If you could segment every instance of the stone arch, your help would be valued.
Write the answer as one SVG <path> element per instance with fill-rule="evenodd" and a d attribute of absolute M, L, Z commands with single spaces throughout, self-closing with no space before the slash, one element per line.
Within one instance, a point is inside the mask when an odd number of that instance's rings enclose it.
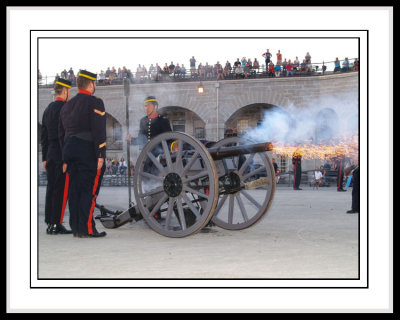
<path fill-rule="evenodd" d="M 205 128 L 206 123 L 198 114 L 191 110 L 183 107 L 177 106 L 167 106 L 161 108 L 158 110 L 160 115 L 166 117 L 170 121 L 171 127 L 174 131 L 181 131 L 193 136 L 194 137 L 200 139 L 204 139 L 206 135 Z"/>
<path fill-rule="evenodd" d="M 246 134 L 253 129 L 263 127 L 263 128 L 267 134 L 262 138 L 271 140 L 278 129 L 276 125 L 284 125 L 290 128 L 294 126 L 294 121 L 290 114 L 282 108 L 273 104 L 263 103 L 255 103 L 253 104 L 247 105 L 237 110 L 229 116 L 225 123 L 225 128 L 236 130 L 239 136 Z M 279 123 L 275 122 L 279 120 Z"/>
<path fill-rule="evenodd" d="M 319 143 L 327 141 L 331 139 L 337 135 L 339 131 L 339 118 L 335 110 L 331 108 L 324 108 L 318 112 L 315 118 L 315 142 Z"/>
<path fill-rule="evenodd" d="M 106 131 L 107 141 L 106 139 L 107 146 L 107 150 L 110 151 L 119 151 L 119 152 L 123 150 L 123 125 L 114 117 L 110 114 L 111 113 L 106 112 Z"/>

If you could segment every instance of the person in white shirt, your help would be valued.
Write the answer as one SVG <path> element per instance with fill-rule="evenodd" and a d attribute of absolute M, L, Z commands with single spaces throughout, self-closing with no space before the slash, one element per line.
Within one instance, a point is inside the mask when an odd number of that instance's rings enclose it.
<path fill-rule="evenodd" d="M 316 168 L 314 175 L 314 182 L 316 187 L 319 187 L 322 183 L 322 174 L 320 170 L 319 172 L 319 168 Z"/>

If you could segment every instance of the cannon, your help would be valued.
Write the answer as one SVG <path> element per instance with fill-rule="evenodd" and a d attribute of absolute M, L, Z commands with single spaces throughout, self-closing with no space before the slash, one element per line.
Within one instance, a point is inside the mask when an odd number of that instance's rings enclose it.
<path fill-rule="evenodd" d="M 272 202 L 275 190 L 275 178 L 273 166 L 266 152 L 273 149 L 272 143 L 251 143 L 251 141 L 243 141 L 238 137 L 228 137 L 217 142 L 208 148 L 203 143 L 189 135 L 179 132 L 167 132 L 157 136 L 145 145 L 138 157 L 133 178 L 133 188 L 136 204 L 132 204 L 126 211 L 112 211 L 100 205 L 96 205 L 102 213 L 97 217 L 106 228 L 116 228 L 126 223 L 143 219 L 155 232 L 168 237 L 183 237 L 194 234 L 210 224 L 229 230 L 242 230 L 255 224 L 265 216 Z"/>

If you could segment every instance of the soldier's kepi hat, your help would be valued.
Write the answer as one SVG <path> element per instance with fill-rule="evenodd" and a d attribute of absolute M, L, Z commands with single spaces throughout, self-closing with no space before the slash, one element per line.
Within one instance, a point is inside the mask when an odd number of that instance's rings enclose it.
<path fill-rule="evenodd" d="M 157 99 L 153 96 L 148 96 L 144 101 L 144 103 L 148 102 L 152 102 L 154 105 L 154 103 L 158 104 L 158 103 Z"/>
<path fill-rule="evenodd" d="M 95 74 L 85 70 L 80 70 L 78 74 L 78 78 L 80 76 L 85 77 L 91 80 L 96 81 L 97 79 L 97 74 Z"/>
<path fill-rule="evenodd" d="M 69 88 L 71 88 L 72 83 L 71 81 L 60 78 L 61 79 L 56 80 L 55 84 L 56 84 Z"/>

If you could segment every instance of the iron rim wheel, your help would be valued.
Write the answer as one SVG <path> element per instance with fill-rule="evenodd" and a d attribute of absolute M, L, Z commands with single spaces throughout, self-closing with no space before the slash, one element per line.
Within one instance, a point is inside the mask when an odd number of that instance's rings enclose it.
<path fill-rule="evenodd" d="M 201 142 L 186 134 L 179 132 L 167 132 L 157 136 L 145 145 L 137 160 L 133 182 L 135 198 L 139 209 L 146 223 L 156 232 L 167 237 L 184 237 L 200 231 L 209 221 L 212 217 L 218 201 L 218 181 L 217 170 L 213 160 L 207 149 Z M 177 141 L 178 150 L 172 152 L 170 148 L 170 141 Z M 166 212 L 165 218 L 160 219 L 155 216 L 159 212 Z M 191 213 L 191 219 L 187 219 L 187 212 Z"/>
<path fill-rule="evenodd" d="M 236 166 L 235 173 L 239 178 L 242 186 L 249 182 L 258 178 L 262 174 L 268 178 L 268 182 L 266 186 L 252 190 L 241 189 L 241 190 L 233 193 L 223 194 L 219 194 L 219 201 L 212 220 L 219 227 L 230 230 L 239 230 L 247 228 L 260 221 L 266 214 L 272 202 L 276 186 L 273 165 L 265 151 L 261 153 L 255 153 L 244 155 L 246 160 L 239 167 L 239 156 L 233 157 L 233 162 Z M 229 137 L 219 141 L 212 147 L 218 147 L 231 146 L 250 143 L 255 143 L 251 141 L 241 142 L 240 137 Z M 256 168 L 251 168 L 256 161 L 260 165 Z M 218 172 L 219 177 L 226 172 Z"/>

